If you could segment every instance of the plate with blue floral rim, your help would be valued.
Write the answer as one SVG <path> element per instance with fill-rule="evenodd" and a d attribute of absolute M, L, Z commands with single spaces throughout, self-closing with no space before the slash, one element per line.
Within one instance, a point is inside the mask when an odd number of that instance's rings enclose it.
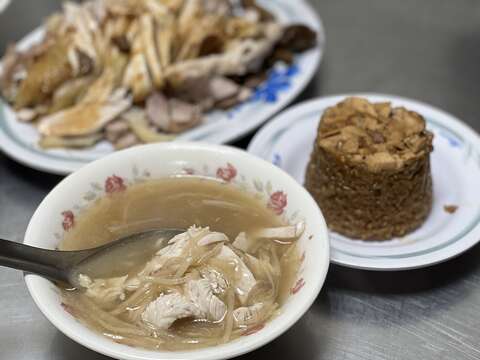
<path fill-rule="evenodd" d="M 273 163 L 290 174 L 303 185 L 306 168 L 317 132 L 320 117 L 325 109 L 336 104 L 349 96 L 362 96 L 373 102 L 391 102 L 393 106 L 402 106 L 419 113 L 426 119 L 428 129 L 434 133 L 434 150 L 431 155 L 434 199 L 432 211 L 425 223 L 417 230 L 401 238 L 386 241 L 376 242 L 351 239 L 330 231 L 331 249 L 331 262 L 350 267 L 371 270 L 402 270 L 418 268 L 436 264 L 456 256 L 467 250 L 480 241 L 480 159 L 480 136 L 473 130 L 455 117 L 430 105 L 417 101 L 395 96 L 379 94 L 345 94 L 325 97 L 303 103 L 284 111 L 258 132 L 250 144 L 248 151 Z"/>
<path fill-rule="evenodd" d="M 236 107 L 227 111 L 216 111 L 208 114 L 203 124 L 179 136 L 177 140 L 190 141 L 199 141 L 217 144 L 230 143 L 254 130 L 287 105 L 306 87 L 314 75 L 322 59 L 325 43 L 325 35 L 322 23 L 315 11 L 305 0 L 259 0 L 258 3 L 273 13 L 283 23 L 302 23 L 317 31 L 318 37 L 318 46 L 295 57 L 293 64 L 289 66 L 276 65 L 269 73 L 266 81 L 258 86 L 253 93 L 250 99 Z M 101 142 L 94 147 L 85 150 L 65 149 L 55 149 L 45 150 L 38 147 L 39 135 L 35 127 L 18 121 L 12 109 L 0 100 L 0 147 L 7 155 L 28 166 L 43 171 L 63 175 L 73 172 L 85 164 L 115 151 L 108 142 Z M 44 31 L 40 28 L 27 35 L 18 45 L 20 49 L 25 49 L 41 39 Z"/>

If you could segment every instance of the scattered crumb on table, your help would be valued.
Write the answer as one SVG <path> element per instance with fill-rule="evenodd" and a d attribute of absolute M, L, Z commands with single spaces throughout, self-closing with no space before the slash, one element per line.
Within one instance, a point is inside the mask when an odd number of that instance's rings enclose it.
<path fill-rule="evenodd" d="M 455 213 L 458 209 L 458 206 L 454 205 L 446 205 L 445 204 L 444 209 L 447 213 L 451 214 Z"/>

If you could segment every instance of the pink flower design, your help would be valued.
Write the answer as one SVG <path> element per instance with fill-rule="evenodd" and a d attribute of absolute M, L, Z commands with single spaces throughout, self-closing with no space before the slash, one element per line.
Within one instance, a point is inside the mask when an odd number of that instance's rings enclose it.
<path fill-rule="evenodd" d="M 69 305 L 62 302 L 61 305 L 64 310 L 71 315 L 74 316 L 74 309 Z"/>
<path fill-rule="evenodd" d="M 297 293 L 302 289 L 305 284 L 305 282 L 303 278 L 300 278 L 296 283 L 294 287 L 290 291 L 292 295 L 296 294 Z"/>
<path fill-rule="evenodd" d="M 108 177 L 105 182 L 105 192 L 108 194 L 124 191 L 126 187 L 124 183 L 124 179 L 118 176 L 114 175 L 113 175 L 109 177 Z"/>
<path fill-rule="evenodd" d="M 61 214 L 63 217 L 62 225 L 64 230 L 67 231 L 68 231 L 73 227 L 75 223 L 75 219 L 74 215 L 72 211 L 68 210 L 61 213 Z"/>
<path fill-rule="evenodd" d="M 267 206 L 275 212 L 275 214 L 280 215 L 283 213 L 284 209 L 287 205 L 288 201 L 287 200 L 287 194 L 286 194 L 282 191 L 277 191 L 270 196 L 270 198 L 269 202 Z"/>
<path fill-rule="evenodd" d="M 265 324 L 263 323 L 249 328 L 245 330 L 242 335 L 244 336 L 248 336 L 256 333 L 261 330 L 265 327 Z"/>
<path fill-rule="evenodd" d="M 237 170 L 236 169 L 232 164 L 228 163 L 227 162 L 227 166 L 222 168 L 223 167 L 218 168 L 216 173 L 217 177 L 227 182 L 229 182 L 235 178 L 237 174 Z"/>
<path fill-rule="evenodd" d="M 184 168 L 183 170 L 186 175 L 193 175 L 195 174 L 195 170 L 192 168 Z"/>

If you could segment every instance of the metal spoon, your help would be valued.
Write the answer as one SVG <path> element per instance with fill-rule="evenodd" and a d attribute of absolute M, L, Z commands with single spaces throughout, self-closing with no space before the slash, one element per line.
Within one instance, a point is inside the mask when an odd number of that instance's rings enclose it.
<path fill-rule="evenodd" d="M 8 267 L 39 275 L 55 281 L 60 281 L 78 287 L 78 274 L 84 274 L 93 278 L 112 277 L 126 274 L 133 267 L 142 265 L 159 250 L 165 246 L 170 239 L 185 231 L 178 229 L 164 229 L 160 230 L 152 230 L 127 236 L 102 246 L 86 250 L 74 251 L 62 251 L 42 249 L 10 241 L 0 239 L 0 266 Z"/>

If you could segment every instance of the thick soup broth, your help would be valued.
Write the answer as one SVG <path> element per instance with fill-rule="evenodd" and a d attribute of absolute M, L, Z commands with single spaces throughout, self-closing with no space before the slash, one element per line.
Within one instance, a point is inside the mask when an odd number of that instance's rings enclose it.
<path fill-rule="evenodd" d="M 224 343 L 251 332 L 275 316 L 288 295 L 300 263 L 296 242 L 299 234 L 289 235 L 284 231 L 292 230 L 293 226 L 288 226 L 259 200 L 234 186 L 210 179 L 191 177 L 173 177 L 160 180 L 153 180 L 130 186 L 125 191 L 105 196 L 77 217 L 75 226 L 67 232 L 60 246 L 61 250 L 79 250 L 98 246 L 130 234 L 151 229 L 168 228 L 190 229 L 174 243 L 147 258 L 135 271 L 113 279 L 88 279 L 84 289 L 64 289 L 64 300 L 66 308 L 89 327 L 120 343 L 152 349 L 169 350 L 187 350 Z M 110 259 L 106 267 L 118 268 L 122 263 L 122 259 Z M 164 318 L 169 310 L 170 318 Z"/>

